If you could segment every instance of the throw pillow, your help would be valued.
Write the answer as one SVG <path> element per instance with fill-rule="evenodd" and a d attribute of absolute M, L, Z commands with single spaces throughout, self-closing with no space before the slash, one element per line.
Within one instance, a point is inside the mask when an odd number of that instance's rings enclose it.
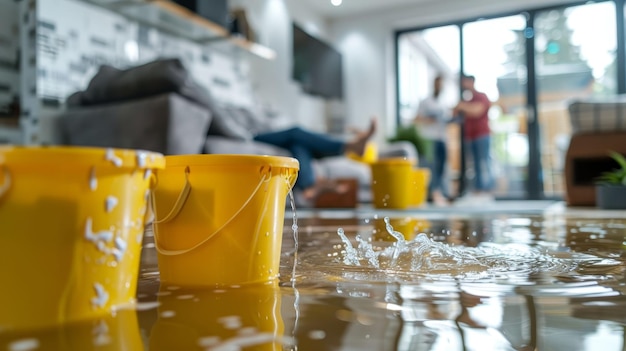
<path fill-rule="evenodd" d="M 238 112 L 236 108 L 219 104 L 214 104 L 210 110 L 213 116 L 213 120 L 209 128 L 208 135 L 218 135 L 240 140 L 250 140 L 253 138 L 253 134 L 248 130 L 243 120 L 243 115 Z"/>
<path fill-rule="evenodd" d="M 92 79 L 81 97 L 82 105 L 93 105 L 111 102 L 135 99 L 171 92 L 179 92 L 192 83 L 187 71 L 179 59 L 160 59 L 146 64 L 123 70 L 106 65 L 101 66 L 98 72 Z M 191 101 L 195 99 L 190 97 Z"/>

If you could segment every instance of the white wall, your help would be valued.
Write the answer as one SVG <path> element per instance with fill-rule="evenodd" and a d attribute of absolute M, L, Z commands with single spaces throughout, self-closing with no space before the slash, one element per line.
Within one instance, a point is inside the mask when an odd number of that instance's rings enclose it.
<path fill-rule="evenodd" d="M 254 59 L 250 61 L 250 75 L 255 96 L 264 104 L 268 104 L 274 109 L 287 116 L 292 122 L 314 130 L 326 131 L 326 102 L 322 99 L 302 93 L 300 87 L 291 79 L 292 57 L 292 20 L 310 33 L 323 39 L 327 39 L 327 25 L 324 19 L 316 14 L 300 0 L 230 0 L 230 7 L 242 7 L 246 9 L 248 20 L 255 31 L 260 43 L 269 47 L 276 51 L 277 55 L 276 59 L 272 61 Z"/>
<path fill-rule="evenodd" d="M 246 56 L 241 57 L 211 45 L 203 45 L 164 33 L 152 28 L 141 29 L 138 23 L 129 20 L 119 15 L 81 1 L 71 0 L 38 0 L 39 37 L 37 62 L 38 68 L 37 92 L 40 97 L 51 97 L 62 101 L 71 93 L 85 88 L 101 64 L 107 64 L 120 68 L 124 68 L 145 63 L 161 57 L 176 57 L 180 58 L 197 82 L 208 88 L 215 97 L 221 101 L 239 105 L 250 103 L 251 95 L 249 84 Z M 75 16 L 66 16 L 69 12 Z"/>
<path fill-rule="evenodd" d="M 424 2 L 420 4 L 363 15 L 332 20 L 329 24 L 329 29 L 334 42 L 343 55 L 344 61 L 344 79 L 346 90 L 346 108 L 348 123 L 356 125 L 365 123 L 366 117 L 372 114 L 382 117 L 381 130 L 377 137 L 381 140 L 395 130 L 395 84 L 394 31 L 398 29 L 418 27 L 464 19 L 537 7 L 544 7 L 553 4 L 575 2 L 571 0 L 513 0 L 509 1 L 495 0 L 438 0 Z"/>

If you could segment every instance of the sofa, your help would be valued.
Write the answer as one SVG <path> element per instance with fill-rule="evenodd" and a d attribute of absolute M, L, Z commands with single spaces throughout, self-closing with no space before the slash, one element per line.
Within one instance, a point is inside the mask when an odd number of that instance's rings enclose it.
<path fill-rule="evenodd" d="M 168 155 L 205 153 L 210 154 L 260 154 L 282 156 L 291 156 L 288 150 L 252 140 L 253 134 L 272 128 L 272 118 L 264 111 L 242 106 L 232 106 L 215 101 L 208 91 L 194 83 L 178 59 L 164 59 L 126 70 L 119 70 L 106 66 L 102 67 L 85 90 L 73 94 L 67 101 L 68 108 L 59 117 L 59 127 L 62 143 L 68 145 L 127 148 L 155 151 Z M 356 179 L 358 186 L 358 202 L 367 202 L 371 200 L 371 173 L 368 165 L 344 156 L 338 156 L 315 160 L 314 167 L 316 174 L 331 179 Z M 405 157 L 417 159 L 417 153 L 413 145 L 407 142 L 398 142 L 380 148 L 379 157 Z"/>

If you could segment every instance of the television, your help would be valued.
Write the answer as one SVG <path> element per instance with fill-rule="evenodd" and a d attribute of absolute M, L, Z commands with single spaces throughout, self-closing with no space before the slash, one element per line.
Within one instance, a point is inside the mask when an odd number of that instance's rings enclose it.
<path fill-rule="evenodd" d="M 293 79 L 299 83 L 305 93 L 331 99 L 343 99 L 343 84 L 342 57 L 340 53 L 328 44 L 316 38 L 309 34 L 293 22 L 293 58 L 292 75 Z"/>

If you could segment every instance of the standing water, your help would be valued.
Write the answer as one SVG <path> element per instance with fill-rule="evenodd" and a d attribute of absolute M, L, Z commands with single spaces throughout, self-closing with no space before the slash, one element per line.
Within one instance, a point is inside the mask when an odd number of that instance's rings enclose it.
<path fill-rule="evenodd" d="M 137 296 L 139 304 L 135 310 L 119 311 L 115 316 L 54 331 L 0 332 L 0 349 L 11 349 L 30 341 L 33 346 L 48 350 L 66 349 L 68 337 L 82 350 L 96 348 L 146 350 L 296 350 L 300 351 L 349 350 L 416 350 L 441 351 L 490 350 L 623 351 L 626 344 L 626 216 L 575 217 L 563 214 L 446 216 L 415 218 L 380 218 L 368 213 L 310 211 L 296 210 L 290 193 L 293 219 L 286 215 L 286 224 L 291 223 L 293 234 L 285 231 L 281 259 L 280 281 L 277 287 L 269 285 L 195 289 L 161 286 L 153 239 L 149 231 L 145 237 Z"/>

